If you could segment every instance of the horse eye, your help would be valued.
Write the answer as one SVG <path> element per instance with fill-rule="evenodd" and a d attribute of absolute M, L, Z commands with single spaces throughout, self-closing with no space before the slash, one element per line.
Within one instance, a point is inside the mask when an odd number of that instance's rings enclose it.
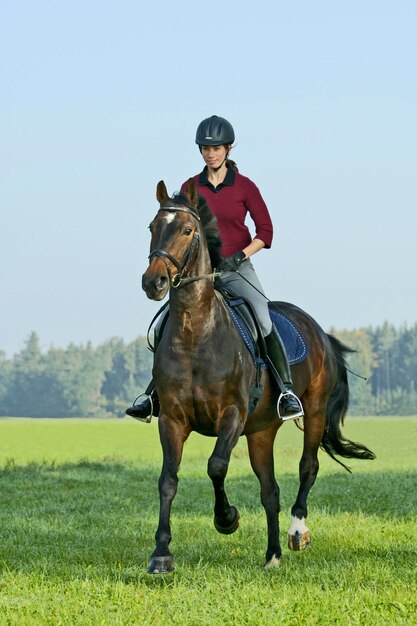
<path fill-rule="evenodd" d="M 188 236 L 192 233 L 192 228 L 188 227 L 184 229 L 184 234 Z"/>

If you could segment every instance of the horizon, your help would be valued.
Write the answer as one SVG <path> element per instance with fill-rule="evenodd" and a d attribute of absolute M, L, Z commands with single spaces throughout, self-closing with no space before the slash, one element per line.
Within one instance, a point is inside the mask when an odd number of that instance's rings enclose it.
<path fill-rule="evenodd" d="M 90 345 L 95 349 L 108 342 L 115 340 L 121 340 L 126 345 L 139 339 L 147 339 L 147 334 L 140 334 L 127 340 L 123 337 L 119 336 L 114 336 L 108 337 L 97 343 L 87 339 L 86 341 L 82 342 L 69 341 L 66 345 L 60 345 L 50 344 L 47 346 L 42 343 L 42 338 L 37 331 L 33 329 L 28 333 L 27 337 L 23 340 L 20 348 L 14 354 L 8 354 L 0 347 L 0 354 L 4 352 L 7 360 L 11 360 L 19 353 L 24 350 L 32 335 L 34 333 L 39 341 L 39 346 L 42 354 L 52 350 L 65 350 L 72 346 L 83 348 Z M 409 330 L 417 325 L 417 321 L 410 325 L 406 324 L 394 325 L 386 319 L 382 324 L 372 325 L 371 324 L 357 328 L 342 328 L 330 327 L 326 332 L 329 334 L 340 334 L 361 331 L 369 331 L 373 332 L 384 327 L 387 324 L 399 332 Z"/>

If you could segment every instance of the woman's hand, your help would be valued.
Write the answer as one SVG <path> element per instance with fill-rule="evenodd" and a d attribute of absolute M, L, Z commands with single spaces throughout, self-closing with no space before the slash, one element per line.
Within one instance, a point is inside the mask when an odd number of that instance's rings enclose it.
<path fill-rule="evenodd" d="M 218 269 L 222 271 L 237 271 L 240 266 L 246 259 L 246 254 L 242 251 L 235 254 L 224 259 L 220 264 Z"/>

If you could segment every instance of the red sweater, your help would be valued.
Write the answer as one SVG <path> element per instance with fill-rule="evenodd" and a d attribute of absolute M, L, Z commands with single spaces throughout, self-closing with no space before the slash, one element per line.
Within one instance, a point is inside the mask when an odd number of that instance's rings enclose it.
<path fill-rule="evenodd" d="M 253 238 L 245 222 L 248 213 L 254 222 L 256 233 L 255 237 L 263 242 L 266 248 L 270 248 L 273 236 L 273 226 L 269 212 L 257 186 L 248 178 L 235 171 L 229 165 L 227 174 L 222 184 L 216 188 L 207 180 L 207 168 L 193 177 L 197 184 L 200 195 L 204 197 L 217 219 L 220 233 L 223 244 L 221 252 L 224 257 L 233 255 L 249 245 Z M 185 189 L 187 182 L 181 186 L 181 192 Z"/>

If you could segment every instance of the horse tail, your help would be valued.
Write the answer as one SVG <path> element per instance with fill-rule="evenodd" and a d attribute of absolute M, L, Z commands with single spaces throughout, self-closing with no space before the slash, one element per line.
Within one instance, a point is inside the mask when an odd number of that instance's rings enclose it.
<path fill-rule="evenodd" d="M 328 336 L 337 365 L 337 380 L 328 402 L 326 413 L 326 422 L 325 431 L 321 442 L 321 446 L 329 455 L 333 459 L 341 465 L 350 473 L 351 469 L 334 456 L 337 455 L 347 458 L 368 459 L 375 459 L 375 454 L 369 449 L 365 445 L 351 441 L 342 435 L 341 428 L 344 424 L 344 420 L 349 404 L 349 390 L 345 354 L 356 352 L 331 335 Z"/>

